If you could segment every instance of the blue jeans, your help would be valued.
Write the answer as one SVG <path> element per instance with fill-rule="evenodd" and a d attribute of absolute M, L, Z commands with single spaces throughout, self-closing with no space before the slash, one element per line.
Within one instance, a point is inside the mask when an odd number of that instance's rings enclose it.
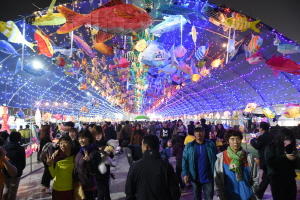
<path fill-rule="evenodd" d="M 207 200 L 211 200 L 213 199 L 214 189 L 214 183 L 212 182 L 207 183 L 191 182 L 193 186 L 193 188 L 194 200 L 202 200 L 202 189 L 203 187 L 204 195 L 204 199 Z"/>

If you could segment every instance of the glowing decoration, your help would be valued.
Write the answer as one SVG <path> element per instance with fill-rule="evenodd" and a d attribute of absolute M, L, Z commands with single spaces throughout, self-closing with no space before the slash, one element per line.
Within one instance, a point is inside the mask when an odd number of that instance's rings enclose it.
<path fill-rule="evenodd" d="M 19 29 L 15 24 L 13 21 L 8 21 L 6 22 L 0 21 L 0 32 L 7 37 L 9 42 L 16 43 L 23 43 L 23 41 L 25 45 L 29 47 L 35 52 L 34 48 L 32 48 L 36 45 L 27 41 L 21 33 Z"/>
<path fill-rule="evenodd" d="M 298 105 L 288 105 L 284 111 L 283 109 L 283 113 L 282 111 L 284 117 L 289 118 L 295 118 L 300 116 L 300 106 Z"/>
<path fill-rule="evenodd" d="M 50 120 L 52 115 L 49 113 L 45 113 L 43 116 L 43 120 L 46 121 Z"/>
<path fill-rule="evenodd" d="M 120 0 L 113 0 L 106 3 L 96 10 L 85 16 L 77 13 L 67 8 L 63 7 L 58 7 L 58 11 L 64 15 L 67 20 L 66 24 L 56 31 L 58 34 L 62 34 L 70 32 L 77 29 L 86 23 L 97 29 L 101 30 L 108 33 L 119 35 L 128 35 L 130 36 L 135 34 L 141 32 L 150 26 L 154 21 L 153 19 L 147 12 L 140 8 L 131 4 L 125 4 Z"/>
<path fill-rule="evenodd" d="M 245 113 L 251 113 L 256 109 L 257 105 L 256 103 L 248 103 L 244 110 Z"/>
<path fill-rule="evenodd" d="M 53 8 L 55 4 L 56 0 L 52 0 L 52 1 L 48 9 L 48 10 L 47 14 L 42 16 L 36 17 L 34 15 L 27 18 L 27 23 L 34 25 L 41 26 L 47 26 L 58 25 L 66 23 L 66 19 L 65 18 L 62 14 L 58 13 L 53 13 Z"/>
<path fill-rule="evenodd" d="M 183 27 L 187 22 L 187 20 L 183 17 L 180 15 L 170 15 L 168 16 L 164 16 L 164 21 L 155 26 L 149 30 L 149 33 L 151 33 L 154 35 L 159 37 L 164 33 L 168 32 L 173 31 L 180 28 L 181 24 L 182 24 Z"/>
<path fill-rule="evenodd" d="M 190 34 L 192 37 L 192 39 L 194 43 L 195 49 L 196 49 L 197 35 L 198 33 L 194 25 L 193 24 Z"/>
<path fill-rule="evenodd" d="M 57 114 L 53 115 L 53 118 L 57 120 L 59 120 L 63 119 L 63 115 L 61 114 Z"/>
<path fill-rule="evenodd" d="M 168 64 L 168 58 L 170 57 L 169 55 L 160 44 L 156 43 L 153 40 L 152 42 L 144 51 L 140 53 L 139 57 L 139 61 L 143 63 L 144 64 L 151 66 L 155 66 L 157 67 L 160 65 L 164 65 Z"/>
<path fill-rule="evenodd" d="M 37 77 L 45 75 L 45 71 L 42 69 L 41 68 L 37 69 L 34 67 L 32 66 L 34 65 L 27 65 L 23 66 L 24 73 L 25 72 L 34 76 Z M 21 70 L 22 62 L 21 64 L 21 59 L 19 58 L 16 66 L 15 73 L 15 74 L 19 72 Z"/>
<path fill-rule="evenodd" d="M 223 66 L 224 58 L 223 59 L 217 58 L 219 59 L 214 59 L 216 60 L 212 61 L 211 66 L 214 68 L 218 68 L 219 66 Z"/>
<path fill-rule="evenodd" d="M 200 72 L 201 76 L 205 77 L 210 74 L 210 70 L 205 67 L 202 67 Z"/>
<path fill-rule="evenodd" d="M 1 131 L 5 131 L 5 130 L 9 133 L 10 133 L 10 129 L 8 123 L 9 115 L 7 114 L 8 110 L 8 108 L 4 106 L 1 106 L 1 111 L 2 109 L 1 113 L 3 113 L 2 116 L 2 126 Z"/>
<path fill-rule="evenodd" d="M 73 37 L 74 40 L 77 45 L 89 56 L 93 58 L 95 57 L 95 56 L 94 52 L 93 52 L 91 47 L 85 42 L 84 41 L 82 38 L 74 34 Z"/>
<path fill-rule="evenodd" d="M 174 50 L 175 57 L 183 57 L 187 52 L 186 48 L 182 45 L 178 45 L 180 46 L 177 46 Z"/>
<path fill-rule="evenodd" d="M 225 24 L 230 27 L 236 30 L 246 31 L 249 27 L 250 28 L 256 32 L 259 33 L 261 32 L 256 28 L 256 24 L 257 24 L 262 20 L 252 21 L 254 22 L 249 22 L 246 17 L 243 17 L 237 14 L 236 15 L 235 17 L 227 18 Z"/>
<path fill-rule="evenodd" d="M 163 5 L 158 8 L 157 11 L 161 12 L 162 14 L 169 15 L 182 15 L 186 18 L 188 18 L 188 15 L 194 13 L 204 20 L 206 20 L 206 18 L 195 9 L 199 7 L 198 6 L 194 6 L 195 10 L 190 10 L 192 9 L 187 8 L 177 5 L 171 4 L 167 4 L 169 5 Z"/>
<path fill-rule="evenodd" d="M 209 47 L 209 46 L 208 42 L 205 46 L 201 46 L 196 50 L 195 54 L 195 58 L 199 61 L 201 60 L 207 55 Z"/>
<path fill-rule="evenodd" d="M 179 65 L 176 66 L 176 68 L 187 74 L 192 75 L 193 75 L 192 68 L 190 67 L 185 63 L 184 62 L 180 62 Z"/>
<path fill-rule="evenodd" d="M 82 84 L 84 85 L 79 86 L 79 90 L 86 90 L 87 88 L 87 84 Z"/>
<path fill-rule="evenodd" d="M 38 107 L 35 113 L 35 122 L 39 127 L 40 125 L 41 119 L 42 119 L 40 110 L 39 109 Z"/>
<path fill-rule="evenodd" d="M 248 64 L 256 64 L 262 61 L 263 59 L 263 58 L 260 52 L 257 52 L 253 54 L 248 58 L 245 59 L 250 63 Z"/>
<path fill-rule="evenodd" d="M 42 32 L 41 32 L 38 28 L 34 34 L 34 39 L 37 41 L 38 45 L 38 55 L 43 54 L 48 57 L 52 57 L 54 52 L 54 51 L 49 39 L 49 36 L 44 36 Z"/>
<path fill-rule="evenodd" d="M 263 39 L 257 35 L 256 36 L 252 35 L 252 38 L 248 45 L 248 48 L 247 49 L 250 54 L 251 55 L 257 52 L 258 52 L 258 51 L 262 45 L 263 43 Z"/>
<path fill-rule="evenodd" d="M 277 34 L 276 36 L 273 43 L 276 47 L 277 45 L 277 51 L 283 54 L 291 54 L 300 53 L 300 47 L 290 43 L 286 43 L 280 42 L 282 41 L 278 38 Z"/>
<path fill-rule="evenodd" d="M 281 54 L 279 57 L 276 57 L 274 54 L 273 57 L 270 59 L 266 61 L 266 63 L 270 68 L 274 70 L 274 75 L 277 76 L 278 76 L 278 71 L 281 71 L 289 73 L 296 75 L 300 75 L 300 65 L 299 65 L 295 62 L 290 59 L 288 59 L 284 58 Z"/>
<path fill-rule="evenodd" d="M 0 40 L 0 51 L 4 53 L 18 56 L 22 54 L 18 54 L 14 47 L 9 43 L 8 42 L 4 40 Z"/>
<path fill-rule="evenodd" d="M 273 107 L 268 105 L 262 107 L 262 111 L 265 116 L 269 118 L 275 118 L 276 117 L 276 113 Z"/>
<path fill-rule="evenodd" d="M 138 41 L 136 45 L 134 47 L 138 52 L 142 52 L 146 49 L 148 45 L 145 39 L 141 39 L 143 40 Z"/>
<path fill-rule="evenodd" d="M 59 56 L 55 58 L 52 58 L 53 65 L 54 64 L 55 64 L 61 67 L 64 67 L 66 64 L 66 62 L 64 58 L 60 56 Z"/>
<path fill-rule="evenodd" d="M 16 112 L 16 117 L 23 119 L 25 119 L 25 115 L 23 111 L 20 109 L 20 110 Z"/>
<path fill-rule="evenodd" d="M 228 119 L 229 118 L 231 114 L 230 111 L 224 111 L 223 115 L 225 119 Z"/>
<path fill-rule="evenodd" d="M 117 67 L 123 68 L 127 68 L 128 67 L 130 63 L 125 59 L 127 58 L 124 58 L 120 59 L 118 64 L 116 65 L 110 65 L 109 68 L 111 70 L 115 68 L 119 68 Z"/>
<path fill-rule="evenodd" d="M 192 81 L 196 82 L 202 77 L 198 74 L 193 74 L 192 77 Z"/>
<path fill-rule="evenodd" d="M 59 53 L 64 55 L 66 56 L 69 56 L 73 54 L 76 50 L 75 48 L 68 48 L 70 49 L 63 48 L 52 46 L 53 48 L 54 53 L 60 52 Z"/>
<path fill-rule="evenodd" d="M 93 49 L 94 48 L 99 52 L 106 55 L 112 55 L 113 53 L 113 48 L 109 46 L 108 46 L 102 42 L 98 42 L 100 43 L 96 43 L 93 45 Z"/>

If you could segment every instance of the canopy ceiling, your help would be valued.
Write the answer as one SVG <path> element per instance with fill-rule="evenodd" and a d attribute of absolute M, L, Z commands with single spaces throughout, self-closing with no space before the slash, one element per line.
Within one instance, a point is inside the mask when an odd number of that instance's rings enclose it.
<path fill-rule="evenodd" d="M 38 55 L 29 48 L 25 48 L 24 65 L 31 65 L 34 59 L 41 62 L 46 73 L 40 77 L 35 77 L 22 71 L 15 74 L 16 63 L 21 56 L 13 56 L 0 52 L 0 61 L 1 65 L 0 74 L 0 104 L 15 107 L 26 108 L 31 107 L 54 113 L 73 115 L 113 117 L 124 112 L 141 113 L 154 113 L 166 116 L 176 116 L 184 114 L 197 114 L 203 112 L 233 110 L 244 108 L 247 103 L 254 102 L 260 105 L 271 105 L 294 102 L 299 103 L 300 80 L 299 76 L 284 72 L 278 72 L 278 76 L 274 75 L 273 71 L 264 63 L 274 55 L 282 55 L 273 43 L 275 35 L 283 42 L 294 43 L 263 23 L 258 24 L 261 33 L 255 33 L 251 28 L 243 32 L 235 30 L 236 49 L 244 45 L 248 45 L 253 35 L 257 35 L 263 39 L 260 50 L 263 60 L 256 64 L 249 64 L 245 57 L 245 53 L 240 54 L 235 61 L 230 61 L 214 69 L 210 64 L 217 59 L 226 60 L 227 47 L 223 45 L 228 43 L 229 30 L 224 32 L 223 28 L 204 20 L 194 13 L 188 15 L 190 22 L 185 24 L 182 29 L 178 29 L 164 33 L 159 37 L 142 32 L 133 37 L 117 35 L 104 43 L 110 46 L 119 45 L 119 50 L 110 56 L 104 55 L 106 64 L 101 60 L 103 54 L 95 51 L 99 63 L 96 68 L 100 75 L 99 79 L 91 79 L 95 84 L 87 83 L 87 90 L 79 89 L 85 84 L 81 80 L 87 78 L 87 71 L 91 72 L 94 67 L 91 56 L 83 55 L 87 62 L 86 69 L 81 70 L 79 74 L 70 76 L 66 75 L 63 68 L 53 64 L 52 59 L 43 55 Z M 114 58 L 131 51 L 138 57 L 139 53 L 134 48 L 134 44 L 138 41 L 144 39 L 150 44 L 152 39 L 168 52 L 172 52 L 172 46 L 177 47 L 182 44 L 188 51 L 184 56 L 176 58 L 190 66 L 199 61 L 195 56 L 195 46 L 191 34 L 193 25 L 197 31 L 196 49 L 209 43 L 209 48 L 206 58 L 206 68 L 211 72 L 205 76 L 200 73 L 201 68 L 194 68 L 194 74 L 201 74 L 200 80 L 194 82 L 189 75 L 178 70 L 172 74 L 158 73 L 159 69 L 164 66 L 154 66 L 148 63 L 132 62 L 125 73 L 119 68 L 109 70 L 109 65 L 114 65 Z M 34 42 L 34 34 L 38 28 L 51 38 L 54 46 L 63 48 L 70 47 L 78 49 L 74 41 L 72 45 L 69 34 L 53 34 L 61 26 L 37 26 L 26 24 L 26 39 L 30 42 Z M 81 14 L 88 14 L 94 9 L 95 1 L 84 1 L 65 5 L 65 6 Z M 155 1 L 150 15 L 156 20 L 150 28 L 152 28 L 163 20 L 163 16 L 156 8 L 169 2 L 166 1 Z M 88 45 L 93 46 L 89 27 L 83 26 L 74 31 L 74 35 L 81 36 Z M 200 11 L 206 2 L 186 2 L 183 6 Z M 299 64 L 300 54 L 291 54 L 283 56 Z M 127 0 L 130 3 L 145 9 L 144 2 L 137 0 Z M 71 58 L 72 62 L 77 61 L 82 64 L 82 60 L 76 54 Z M 22 45 L 11 43 L 18 52 L 22 51 Z M 15 22 L 22 33 L 23 20 Z M 226 10 L 227 17 L 231 16 L 233 10 Z M 1 33 L 0 40 L 8 40 Z M 59 53 L 54 53 L 53 58 L 60 57 Z M 171 57 L 164 65 L 171 63 Z M 47 10 L 43 10 L 42 14 L 46 14 Z M 255 19 L 248 18 L 248 22 Z M 231 28 L 231 37 L 234 32 Z M 142 75 L 138 75 L 140 69 Z M 88 112 L 81 108 L 87 108 Z"/>

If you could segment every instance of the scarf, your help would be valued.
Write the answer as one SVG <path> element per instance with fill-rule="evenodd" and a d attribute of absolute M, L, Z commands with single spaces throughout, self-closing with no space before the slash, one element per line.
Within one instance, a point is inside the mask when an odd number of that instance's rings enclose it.
<path fill-rule="evenodd" d="M 91 144 L 87 146 L 85 146 L 80 148 L 80 153 L 84 155 L 84 150 L 85 150 L 90 154 L 93 150 L 97 150 L 97 146 L 96 148 L 95 144 Z"/>
<path fill-rule="evenodd" d="M 244 151 L 242 148 L 236 153 L 228 146 L 227 151 L 228 155 L 231 160 L 229 167 L 229 170 L 234 172 L 236 175 L 236 180 L 239 182 L 243 180 L 241 167 L 242 163 L 242 159 L 244 155 L 245 152 Z"/>

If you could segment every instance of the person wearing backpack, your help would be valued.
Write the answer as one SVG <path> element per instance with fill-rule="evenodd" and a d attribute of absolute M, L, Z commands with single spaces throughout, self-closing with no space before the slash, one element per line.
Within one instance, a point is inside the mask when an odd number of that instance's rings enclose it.
<path fill-rule="evenodd" d="M 4 149 L 7 153 L 6 155 L 10 160 L 12 164 L 14 164 L 17 169 L 17 174 L 15 177 L 11 177 L 11 176 L 7 174 L 5 178 L 4 184 L 3 199 L 4 200 L 15 200 L 16 198 L 17 193 L 19 185 L 20 179 L 23 173 L 23 171 L 26 165 L 26 161 L 25 150 L 19 143 L 21 139 L 21 134 L 18 132 L 13 131 L 9 136 L 10 142 L 8 142 L 4 145 Z"/>

